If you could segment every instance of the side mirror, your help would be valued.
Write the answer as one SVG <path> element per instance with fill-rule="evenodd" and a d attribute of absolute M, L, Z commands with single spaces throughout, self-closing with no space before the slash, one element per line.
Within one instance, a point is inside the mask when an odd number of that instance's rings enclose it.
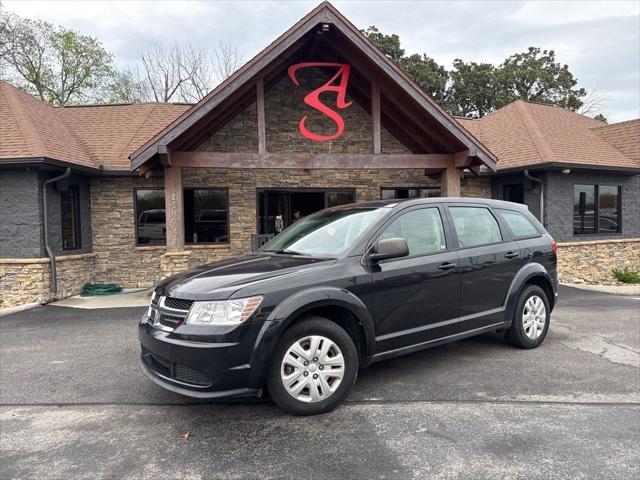
<path fill-rule="evenodd" d="M 372 262 L 377 262 L 385 259 L 403 257 L 409 255 L 409 249 L 406 240 L 403 238 L 391 238 L 380 240 L 374 244 L 371 253 L 369 257 Z"/>

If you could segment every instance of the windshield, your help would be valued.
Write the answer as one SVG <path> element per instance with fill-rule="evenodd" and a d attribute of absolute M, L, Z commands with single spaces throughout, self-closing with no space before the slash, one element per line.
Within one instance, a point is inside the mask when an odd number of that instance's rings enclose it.
<path fill-rule="evenodd" d="M 300 220 L 275 237 L 261 248 L 263 252 L 268 252 L 326 257 L 336 257 L 349 249 L 364 230 L 383 214 L 384 209 L 348 208 L 342 209 L 321 211 Z"/>

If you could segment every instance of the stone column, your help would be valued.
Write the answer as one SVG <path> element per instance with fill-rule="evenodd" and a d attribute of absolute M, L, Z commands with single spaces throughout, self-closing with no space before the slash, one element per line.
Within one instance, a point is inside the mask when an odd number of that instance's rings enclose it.
<path fill-rule="evenodd" d="M 183 197 L 182 168 L 173 166 L 165 166 L 164 171 L 166 222 L 166 234 L 167 252 L 180 252 L 184 250 L 184 212 Z"/>

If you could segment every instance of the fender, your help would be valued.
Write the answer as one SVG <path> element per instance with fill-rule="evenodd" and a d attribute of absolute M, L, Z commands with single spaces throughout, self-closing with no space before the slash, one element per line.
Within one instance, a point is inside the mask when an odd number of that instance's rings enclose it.
<path fill-rule="evenodd" d="M 369 364 L 369 359 L 373 356 L 375 348 L 375 331 L 373 319 L 364 303 L 355 295 L 347 290 L 334 287 L 322 286 L 303 290 L 297 292 L 279 304 L 270 314 L 268 320 L 272 320 L 281 324 L 283 331 L 300 314 L 317 307 L 328 306 L 335 306 L 342 307 L 351 312 L 361 325 L 365 343 L 365 364 Z"/>
<path fill-rule="evenodd" d="M 299 315 L 316 307 L 329 306 L 336 306 L 344 308 L 351 312 L 361 325 L 365 344 L 364 358 L 361 367 L 365 367 L 371 364 L 375 350 L 375 333 L 373 320 L 366 307 L 358 297 L 346 290 L 334 287 L 322 286 L 299 291 L 282 301 L 268 316 L 254 344 L 250 362 L 252 366 L 249 383 L 252 388 L 262 389 L 266 373 L 271 362 L 271 355 L 282 333 Z"/>
<path fill-rule="evenodd" d="M 505 305 L 505 323 L 511 323 L 519 294 L 525 284 L 533 277 L 542 277 L 548 282 L 553 292 L 553 282 L 551 277 L 543 266 L 536 262 L 530 262 L 523 266 L 516 274 L 507 294 Z M 549 302 L 555 302 L 555 298 L 550 298 Z"/>

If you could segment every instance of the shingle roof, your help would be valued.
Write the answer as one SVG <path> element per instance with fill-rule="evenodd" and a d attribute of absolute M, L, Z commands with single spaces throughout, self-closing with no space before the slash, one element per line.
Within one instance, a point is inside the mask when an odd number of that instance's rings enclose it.
<path fill-rule="evenodd" d="M 128 155 L 190 107 L 184 104 L 148 103 L 67 107 L 53 107 L 46 104 L 6 82 L 0 82 L 0 162 L 7 159 L 44 157 L 84 167 L 109 170 L 128 171 L 130 166 Z"/>
<path fill-rule="evenodd" d="M 640 169 L 640 159 L 637 151 L 640 140 L 640 120 L 610 125 L 559 107 L 518 100 L 478 120 L 457 118 L 458 122 L 487 146 L 498 158 L 498 170 L 554 163 L 590 166 L 608 166 Z"/>
<path fill-rule="evenodd" d="M 628 157 L 640 164 L 640 119 L 627 121 L 604 126 L 594 129 L 593 132 L 612 145 Z"/>

